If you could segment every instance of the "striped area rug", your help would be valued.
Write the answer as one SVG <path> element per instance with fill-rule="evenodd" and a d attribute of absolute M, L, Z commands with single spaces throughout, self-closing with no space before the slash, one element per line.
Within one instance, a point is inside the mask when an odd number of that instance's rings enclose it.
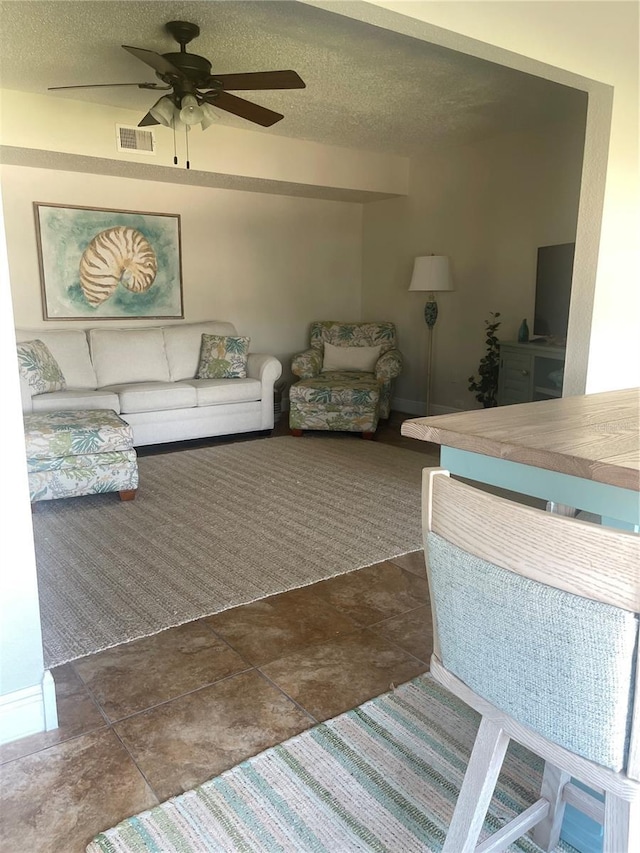
<path fill-rule="evenodd" d="M 88 853 L 232 853 L 352 853 L 435 853 L 441 850 L 478 725 L 478 715 L 425 675 L 293 738 L 246 761 L 201 786 L 126 821 L 96 837 L 87 848 Z M 500 828 L 508 819 L 534 802 L 541 778 L 541 761 L 512 742 L 485 825 L 482 838 Z M 537 853 L 541 850 L 526 837 L 509 847 L 510 852 Z M 560 844 L 559 851 L 574 851 L 567 844 Z"/>

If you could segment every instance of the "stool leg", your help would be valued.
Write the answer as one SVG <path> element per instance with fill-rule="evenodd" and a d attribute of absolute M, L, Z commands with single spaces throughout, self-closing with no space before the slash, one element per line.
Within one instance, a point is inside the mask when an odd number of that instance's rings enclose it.
<path fill-rule="evenodd" d="M 136 493 L 137 490 L 133 489 L 129 489 L 127 490 L 120 490 L 118 493 L 121 501 L 130 501 L 135 499 Z"/>
<path fill-rule="evenodd" d="M 475 849 L 504 759 L 510 739 L 500 725 L 484 716 L 481 721 L 462 786 L 443 848 L 443 853 L 472 853 Z"/>
<path fill-rule="evenodd" d="M 640 810 L 637 799 L 631 802 L 623 800 L 606 791 L 605 796 L 605 811 L 603 853 L 631 853 L 638 850 L 640 842 Z"/>
<path fill-rule="evenodd" d="M 572 776 L 546 761 L 540 795 L 550 803 L 550 808 L 546 817 L 533 829 L 532 836 L 535 843 L 545 851 L 551 851 L 555 849 L 559 842 L 566 803 L 563 799 L 563 789 L 570 780 Z"/>

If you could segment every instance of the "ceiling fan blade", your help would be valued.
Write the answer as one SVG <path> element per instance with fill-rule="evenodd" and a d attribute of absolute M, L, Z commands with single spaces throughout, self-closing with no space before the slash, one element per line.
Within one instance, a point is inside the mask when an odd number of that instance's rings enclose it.
<path fill-rule="evenodd" d="M 121 46 L 134 56 L 144 62 L 158 72 L 165 75 L 171 75 L 183 78 L 184 76 L 181 71 L 163 56 L 153 51 L 145 49 L 124 45 Z"/>
<path fill-rule="evenodd" d="M 265 127 L 271 126 L 282 119 L 283 115 L 254 103 L 248 101 L 225 92 L 211 92 L 203 95 L 203 100 L 208 103 L 214 106 Z"/>
<path fill-rule="evenodd" d="M 159 125 L 161 123 L 152 116 L 149 111 L 142 119 L 138 124 L 138 127 L 143 127 L 155 125 Z"/>
<path fill-rule="evenodd" d="M 170 89 L 170 86 L 161 86 L 155 83 L 115 83 L 111 84 L 87 84 L 68 86 L 62 86 L 48 87 L 48 91 L 57 90 L 87 88 L 109 87 L 138 86 L 138 88 L 147 89 Z"/>
<path fill-rule="evenodd" d="M 295 71 L 289 70 L 254 72 L 231 74 L 211 75 L 211 85 L 221 84 L 222 90 L 267 90 L 286 89 L 305 88 L 306 84 Z"/>

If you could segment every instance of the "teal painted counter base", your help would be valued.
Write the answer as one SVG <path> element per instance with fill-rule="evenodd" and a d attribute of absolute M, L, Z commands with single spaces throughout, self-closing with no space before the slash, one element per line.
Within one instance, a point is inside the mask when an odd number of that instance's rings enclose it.
<path fill-rule="evenodd" d="M 640 527 L 640 501 L 638 491 L 631 490 L 532 466 L 454 448 L 442 446 L 440 464 L 453 474 L 483 483 L 580 509 L 604 517 L 609 525 L 638 531 Z"/>
<path fill-rule="evenodd" d="M 603 826 L 572 806 L 567 804 L 565 808 L 565 813 L 561 835 L 561 839 L 574 847 L 580 853 L 603 853 Z M 577 780 L 572 778 L 573 783 L 602 801 L 604 797 L 588 788 Z"/>

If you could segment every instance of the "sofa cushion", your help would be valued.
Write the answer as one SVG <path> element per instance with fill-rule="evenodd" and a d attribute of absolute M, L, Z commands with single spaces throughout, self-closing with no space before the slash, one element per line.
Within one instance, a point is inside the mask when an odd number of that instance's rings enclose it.
<path fill-rule="evenodd" d="M 118 395 L 120 403 L 120 412 L 123 414 L 196 407 L 197 403 L 196 389 L 188 383 L 154 382 L 141 382 L 137 383 L 112 385 L 105 389 Z"/>
<path fill-rule="evenodd" d="M 164 337 L 166 353 L 171 379 L 176 381 L 195 378 L 198 368 L 203 334 L 222 335 L 236 335 L 236 329 L 231 323 L 219 321 L 210 321 L 201 323 L 179 324 L 166 326 L 162 329 Z"/>
<path fill-rule="evenodd" d="M 203 334 L 199 365 L 196 379 L 247 378 L 247 362 L 250 338 L 240 336 L 224 336 Z"/>
<path fill-rule="evenodd" d="M 46 345 L 40 339 L 29 341 L 17 344 L 17 354 L 20 373 L 27 381 L 31 389 L 32 395 L 37 395 L 66 389 L 65 379 L 58 363 Z"/>
<path fill-rule="evenodd" d="M 162 328 L 146 328 L 144 329 L 89 329 L 89 340 L 92 359 L 96 374 L 98 387 L 144 382 L 169 382 L 170 378 Z"/>
<path fill-rule="evenodd" d="M 77 410 L 102 409 L 112 410 L 118 413 L 120 409 L 120 403 L 117 394 L 102 390 L 82 390 L 68 389 L 63 391 L 59 391 L 37 396 L 32 398 L 32 412 L 48 412 L 68 409 Z"/>
<path fill-rule="evenodd" d="M 381 346 L 369 346 L 351 345 L 337 346 L 324 342 L 324 355 L 322 371 L 358 371 L 373 372 L 380 356 Z"/>
<path fill-rule="evenodd" d="M 37 339 L 41 340 L 48 348 L 58 363 L 63 374 L 68 388 L 81 389 L 95 389 L 97 385 L 96 375 L 91 361 L 87 339 L 85 331 L 78 329 L 70 330 L 60 329 L 54 330 L 40 329 L 36 330 L 28 329 L 16 329 L 16 341 L 21 342 Z"/>
<path fill-rule="evenodd" d="M 258 401 L 262 398 L 262 386 L 260 380 L 245 378 L 247 379 L 197 379 L 189 380 L 189 384 L 195 388 L 197 396 L 197 406 L 205 406 L 241 402 Z"/>

